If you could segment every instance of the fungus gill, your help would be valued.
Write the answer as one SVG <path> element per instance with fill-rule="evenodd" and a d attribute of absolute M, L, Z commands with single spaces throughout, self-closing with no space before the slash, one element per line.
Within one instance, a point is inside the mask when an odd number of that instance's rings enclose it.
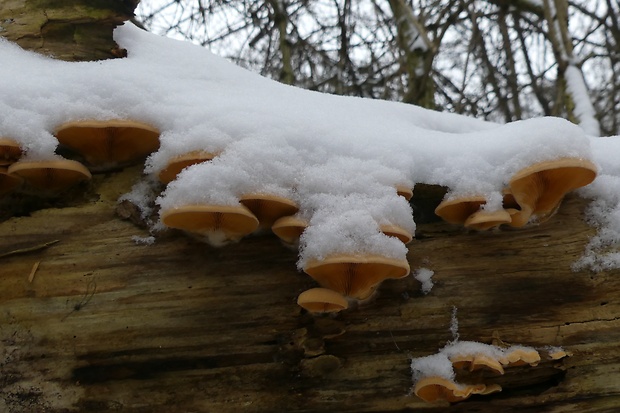
<path fill-rule="evenodd" d="M 81 155 L 90 167 L 103 168 L 110 166 L 127 165 L 141 160 L 159 148 L 159 131 L 150 125 L 132 120 L 119 119 L 103 120 L 84 120 L 68 122 L 58 127 L 55 134 L 60 144 Z"/>
<path fill-rule="evenodd" d="M 345 297 L 333 290 L 326 288 L 312 288 L 301 293 L 298 297 L 297 303 L 302 307 L 310 312 L 319 313 L 323 313 L 338 312 L 347 308 L 348 308 L 348 302 Z"/>

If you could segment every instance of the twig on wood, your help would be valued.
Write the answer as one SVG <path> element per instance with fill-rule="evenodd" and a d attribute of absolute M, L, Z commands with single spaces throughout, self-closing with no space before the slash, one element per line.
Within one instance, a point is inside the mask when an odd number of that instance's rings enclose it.
<path fill-rule="evenodd" d="M 97 286 L 95 279 L 94 278 L 89 281 L 85 294 L 80 302 L 74 305 L 73 309 L 63 317 L 61 321 L 63 321 L 69 316 L 73 313 L 79 311 L 88 304 L 96 292 Z"/>
<path fill-rule="evenodd" d="M 37 261 L 33 266 L 28 278 L 28 282 L 31 283 L 32 283 L 36 272 L 39 266 L 40 262 L 41 261 Z"/>
<path fill-rule="evenodd" d="M 6 252 L 0 254 L 0 258 L 21 254 L 37 251 L 47 248 L 52 245 L 60 241 L 61 240 L 54 240 L 46 243 L 30 247 L 23 248 Z"/>

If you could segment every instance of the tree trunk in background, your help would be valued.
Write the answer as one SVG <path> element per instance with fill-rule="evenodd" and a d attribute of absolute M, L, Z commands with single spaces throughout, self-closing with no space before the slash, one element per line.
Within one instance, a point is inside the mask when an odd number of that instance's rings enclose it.
<path fill-rule="evenodd" d="M 415 16 L 411 7 L 402 0 L 388 0 L 397 25 L 398 41 L 403 54 L 401 66 L 402 70 L 407 76 L 407 88 L 402 102 L 414 104 L 431 109 L 435 109 L 435 86 L 432 76 L 432 66 L 436 51 L 436 46 L 432 44 L 422 24 Z"/>
<path fill-rule="evenodd" d="M 86 61 L 122 57 L 124 53 L 113 40 L 112 35 L 114 28 L 133 17 L 133 11 L 140 0 L 82 0 L 72 1 L 50 0 L 31 1 L 15 0 L 3 0 L 0 10 L 0 35 L 19 44 L 22 48 L 34 51 L 59 59 L 69 61 Z"/>

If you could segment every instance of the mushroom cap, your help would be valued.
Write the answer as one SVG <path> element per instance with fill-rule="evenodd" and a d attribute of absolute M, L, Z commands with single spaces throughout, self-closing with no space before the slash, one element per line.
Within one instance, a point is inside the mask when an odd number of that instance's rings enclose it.
<path fill-rule="evenodd" d="M 369 298 L 377 285 L 386 279 L 395 279 L 407 276 L 411 270 L 406 259 L 397 259 L 374 255 L 353 255 L 343 254 L 328 257 L 322 260 L 310 260 L 303 269 L 322 286 L 338 292 L 343 295 L 361 299 Z"/>
<path fill-rule="evenodd" d="M 548 355 L 551 360 L 558 360 L 568 356 L 570 355 L 565 351 L 562 349 L 556 349 L 548 353 Z"/>
<path fill-rule="evenodd" d="M 443 201 L 435 208 L 435 214 L 437 215 L 447 222 L 454 224 L 464 224 L 467 218 L 479 210 L 481 205 L 486 203 L 485 197 L 481 196 L 466 196 Z"/>
<path fill-rule="evenodd" d="M 486 389 L 486 385 L 482 384 L 469 385 L 465 384 L 458 384 L 451 380 L 437 376 L 430 376 L 419 379 L 414 386 L 414 394 L 423 400 L 428 402 L 432 402 L 440 400 L 445 400 L 449 402 L 456 402 L 464 400 L 468 398 L 473 394 L 484 394 Z"/>
<path fill-rule="evenodd" d="M 512 226 L 520 227 L 526 224 L 532 216 L 536 216 L 538 220 L 542 222 L 552 216 L 557 210 L 566 193 L 589 184 L 596 178 L 597 168 L 592 162 L 577 158 L 564 158 L 559 160 L 541 162 L 530 166 L 521 170 L 512 177 L 509 183 L 510 188 L 509 192 L 520 208 L 508 210 L 512 217 Z"/>
<path fill-rule="evenodd" d="M 395 187 L 398 195 L 404 197 L 408 202 L 413 196 L 413 190 L 408 185 L 402 184 L 396 184 Z"/>
<path fill-rule="evenodd" d="M 61 159 L 62 160 L 44 161 L 19 161 L 9 166 L 8 173 L 12 175 L 18 176 L 31 186 L 39 190 L 55 192 L 64 190 L 79 182 L 91 179 L 91 175 L 89 171 L 85 166 L 78 162 L 73 160 Z"/>
<path fill-rule="evenodd" d="M 380 229 L 385 235 L 395 237 L 405 244 L 407 244 L 411 242 L 413 238 L 413 235 L 400 226 L 389 224 L 380 225 Z"/>
<path fill-rule="evenodd" d="M 472 371 L 483 369 L 489 370 L 497 374 L 501 375 L 505 374 L 501 362 L 494 358 L 484 354 L 457 354 L 450 357 L 450 361 L 455 368 Z"/>
<path fill-rule="evenodd" d="M 302 292 L 298 297 L 297 303 L 305 309 L 311 312 L 323 313 L 334 312 L 338 312 L 347 308 L 348 308 L 348 301 L 340 294 L 332 290 L 325 288 L 315 288 Z"/>
<path fill-rule="evenodd" d="M 16 175 L 12 175 L 8 173 L 7 167 L 0 167 L 0 197 L 5 195 L 9 193 L 18 187 L 23 182 L 22 178 Z"/>
<path fill-rule="evenodd" d="M 17 161 L 21 156 L 22 151 L 18 142 L 12 139 L 0 137 L 0 166 L 9 165 Z"/>
<path fill-rule="evenodd" d="M 258 219 L 245 207 L 241 205 L 234 206 L 224 205 L 186 205 L 165 210 L 160 211 L 161 221 L 168 227 L 184 230 L 192 233 L 203 234 L 211 232 L 220 231 L 226 235 L 235 238 L 239 238 L 249 234 L 256 230 L 258 226 Z"/>
<path fill-rule="evenodd" d="M 287 198 L 275 195 L 258 193 L 246 194 L 240 198 L 240 202 L 252 212 L 256 216 L 263 227 L 271 227 L 277 219 L 297 213 L 299 209 L 295 202 Z"/>
<path fill-rule="evenodd" d="M 272 226 L 272 230 L 276 236 L 278 236 L 285 244 L 294 244 L 298 242 L 301 235 L 308 225 L 306 220 L 293 216 L 284 216 L 275 221 Z"/>
<path fill-rule="evenodd" d="M 516 348 L 509 351 L 508 350 L 504 357 L 499 361 L 504 365 L 514 366 L 518 366 L 528 364 L 532 366 L 536 366 L 540 362 L 541 358 L 539 353 L 535 349 L 527 348 Z"/>
<path fill-rule="evenodd" d="M 464 227 L 480 230 L 487 230 L 498 226 L 502 224 L 508 224 L 512 222 L 512 216 L 507 210 L 502 209 L 496 211 L 490 212 L 483 210 L 479 210 L 470 215 L 464 222 Z"/>
<path fill-rule="evenodd" d="M 159 148 L 159 131 L 150 125 L 132 120 L 116 119 L 103 121 L 95 120 L 74 121 L 63 124 L 57 130 L 55 135 L 60 144 L 82 155 L 91 166 L 105 166 L 109 164 L 118 165 L 128 164 L 139 161 Z"/>
<path fill-rule="evenodd" d="M 167 184 L 175 179 L 178 174 L 185 168 L 194 164 L 200 163 L 212 160 L 217 155 L 208 151 L 196 150 L 172 158 L 164 169 L 159 172 L 158 177 L 161 183 Z"/>

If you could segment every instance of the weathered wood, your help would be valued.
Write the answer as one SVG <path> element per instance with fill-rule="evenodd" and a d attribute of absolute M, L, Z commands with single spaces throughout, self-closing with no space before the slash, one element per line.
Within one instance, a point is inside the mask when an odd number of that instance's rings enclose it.
<path fill-rule="evenodd" d="M 123 52 L 113 40 L 113 32 L 114 28 L 133 17 L 133 11 L 140 0 L 87 0 L 71 1 L 45 0 L 32 1 L 14 0 L 3 0 L 0 10 L 0 36 L 15 42 L 25 49 L 35 51 L 61 60 L 74 61 L 99 60 L 122 56 Z"/>
<path fill-rule="evenodd" d="M 130 237 L 148 235 L 144 230 L 118 218 L 114 213 L 116 199 L 139 177 L 140 167 L 95 177 L 89 193 L 71 206 L 45 209 L 0 223 L 0 253 L 58 242 L 40 250 L 0 257 L 0 412 L 58 412 L 89 411 L 160 412 L 181 411 L 210 412 L 336 411 L 340 412 L 423 411 L 485 412 L 564 411 L 609 412 L 620 404 L 620 319 L 620 279 L 617 273 L 571 272 L 570 265 L 581 255 L 588 238 L 595 232 L 581 220 L 586 200 L 569 196 L 556 216 L 542 226 L 477 234 L 439 222 L 418 225 L 417 237 L 410 247 L 409 259 L 412 268 L 426 267 L 435 271 L 433 291 L 424 296 L 414 278 L 385 282 L 374 300 L 333 317 L 311 317 L 295 304 L 297 294 L 314 285 L 311 279 L 295 270 L 296 253 L 281 246 L 273 235 L 263 234 L 220 249 L 210 248 L 174 230 L 159 236 L 155 245 L 137 245 Z M 490 342 L 495 333 L 506 342 L 539 347 L 561 345 L 573 355 L 557 363 L 545 362 L 538 367 L 516 368 L 497 380 L 505 391 L 453 405 L 429 405 L 411 395 L 410 358 L 434 353 L 452 337 L 449 330 L 452 308 L 458 309 L 460 339 Z M 34 263 L 41 262 L 32 283 L 28 279 Z"/>

